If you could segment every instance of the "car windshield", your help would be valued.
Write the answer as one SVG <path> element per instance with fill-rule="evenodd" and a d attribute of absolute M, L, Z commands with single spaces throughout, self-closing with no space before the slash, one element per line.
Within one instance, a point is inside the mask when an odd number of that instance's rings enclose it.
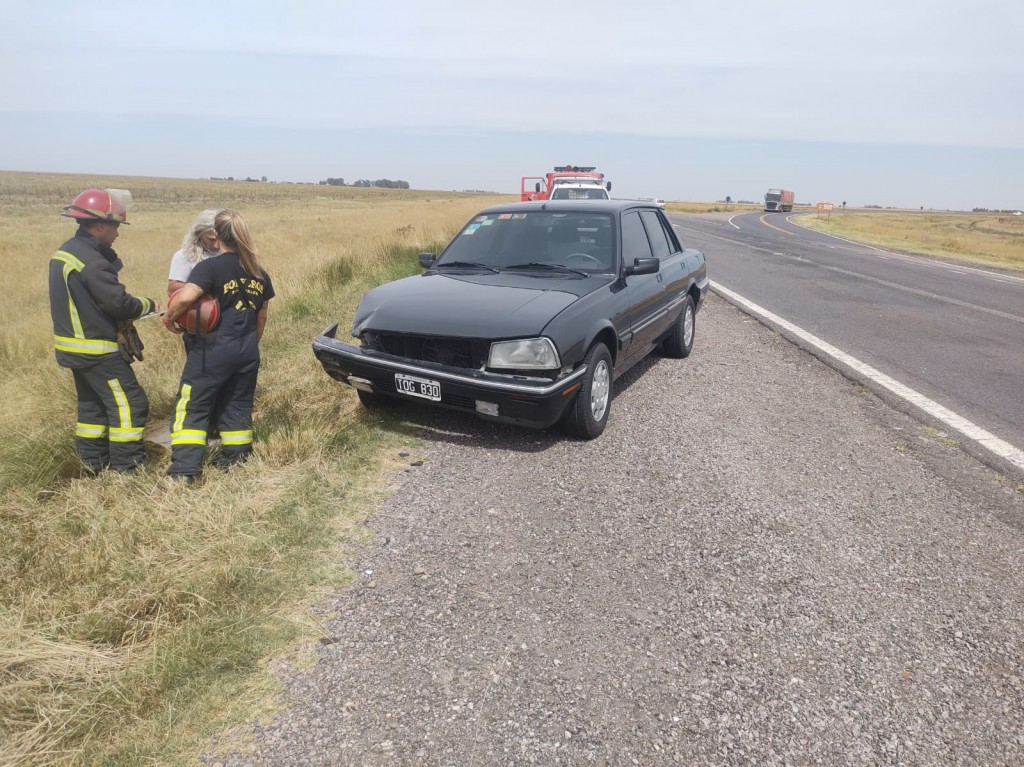
<path fill-rule="evenodd" d="M 602 188 L 586 187 L 588 188 L 565 187 L 557 188 L 551 194 L 550 199 L 555 200 L 605 200 L 609 199 L 607 191 Z"/>
<path fill-rule="evenodd" d="M 616 268 L 616 239 L 612 215 L 605 213 L 532 211 L 528 212 L 501 212 L 482 214 L 474 217 L 438 258 L 435 267 L 458 262 L 478 264 L 497 269 L 512 267 L 529 273 L 529 265 L 537 265 L 536 273 L 547 276 L 572 274 L 562 269 L 553 270 L 544 266 L 559 266 L 584 274 L 613 272 Z"/>

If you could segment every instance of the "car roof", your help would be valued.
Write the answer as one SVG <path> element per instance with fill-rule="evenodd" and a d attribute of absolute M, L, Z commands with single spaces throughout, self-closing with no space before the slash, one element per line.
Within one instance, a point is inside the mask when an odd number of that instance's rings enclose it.
<path fill-rule="evenodd" d="M 632 200 L 624 200 L 610 199 L 608 200 L 549 200 L 525 202 L 518 202 L 492 206 L 480 211 L 479 214 L 485 214 L 509 212 L 529 212 L 533 211 L 556 212 L 576 212 L 583 211 L 616 214 L 629 209 L 642 208 L 654 210 L 660 210 L 654 203 Z"/>

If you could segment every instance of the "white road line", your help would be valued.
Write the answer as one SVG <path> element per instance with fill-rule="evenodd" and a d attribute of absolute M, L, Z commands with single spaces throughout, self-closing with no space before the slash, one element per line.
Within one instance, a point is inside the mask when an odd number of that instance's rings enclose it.
<path fill-rule="evenodd" d="M 988 314 L 1013 321 L 1024 323 L 1024 316 L 1016 315 L 922 290 L 837 267 L 821 264 L 813 260 L 797 256 L 789 256 L 795 260 L 815 265 L 822 269 L 842 274 L 908 293 L 925 297 L 937 301 L 947 303 L 971 310 Z M 786 256 L 790 255 L 778 253 L 773 255 Z"/>
<path fill-rule="evenodd" d="M 738 230 L 741 228 L 739 226 L 733 223 L 733 219 L 738 215 L 742 215 L 738 213 L 739 214 L 734 214 L 728 221 L 729 224 Z"/>
<path fill-rule="evenodd" d="M 860 376 L 882 387 L 925 412 L 932 417 L 1024 471 L 1024 452 L 948 409 L 835 347 L 812 334 L 744 298 L 738 294 L 712 281 L 711 288 L 732 302 L 741 306 L 749 312 L 783 329 L 852 369 Z"/>

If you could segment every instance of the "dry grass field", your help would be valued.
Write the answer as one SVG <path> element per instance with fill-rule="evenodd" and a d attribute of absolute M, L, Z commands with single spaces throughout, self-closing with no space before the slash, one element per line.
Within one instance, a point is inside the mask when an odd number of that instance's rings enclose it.
<path fill-rule="evenodd" d="M 329 379 L 311 354 L 312 337 L 335 320 L 347 327 L 360 294 L 370 286 L 418 271 L 417 252 L 440 247 L 477 209 L 505 198 L 446 193 L 232 182 L 0 173 L 0 256 L 6 272 L 0 354 L 0 489 L 5 498 L 0 517 L 0 765 L 191 763 L 206 738 L 232 719 L 251 715 L 268 696 L 262 663 L 315 632 L 304 611 L 319 587 L 345 581 L 344 552 L 361 543 L 358 523 L 375 491 L 375 479 L 401 447 L 415 446 L 413 431 L 391 416 L 364 412 L 352 391 Z M 199 209 L 232 206 L 246 217 L 275 285 L 256 400 L 257 457 L 230 473 L 209 469 L 201 485 L 182 489 L 162 476 L 170 456 L 153 443 L 146 471 L 137 476 L 104 475 L 94 480 L 81 479 L 72 439 L 75 417 L 73 380 L 53 360 L 46 277 L 48 258 L 76 227 L 57 212 L 88 186 L 129 189 L 135 200 L 115 247 L 126 264 L 121 278 L 131 293 L 164 300 L 169 259 Z M 138 324 L 147 352 L 135 369 L 151 400 L 151 425 L 164 426 L 169 418 L 184 357 L 180 340 L 149 319 Z"/>
<path fill-rule="evenodd" d="M 396 415 L 362 410 L 353 391 L 329 379 L 311 354 L 311 339 L 333 321 L 347 328 L 357 301 L 368 287 L 418 271 L 417 252 L 439 248 L 479 208 L 515 197 L 241 182 L 81 176 L 0 172 L 0 260 L 5 270 L 5 300 L 0 306 L 0 493 L 0 761 L 1 765 L 99 765 L 192 764 L 210 736 L 252 715 L 273 699 L 273 682 L 265 663 L 317 634 L 306 609 L 325 585 L 346 582 L 345 557 L 363 542 L 360 524 L 400 451 L 417 450 L 414 430 Z M 76 227 L 57 212 L 88 186 L 129 189 L 135 201 L 115 246 L 126 264 L 121 278 L 131 293 L 164 301 L 169 260 L 198 210 L 213 207 L 237 208 L 249 223 L 278 294 L 271 303 L 256 401 L 256 457 L 231 472 L 209 469 L 198 487 L 173 486 L 163 475 L 170 456 L 152 443 L 147 468 L 139 475 L 81 479 L 72 439 L 75 417 L 72 378 L 54 363 L 46 281 L 48 258 Z M 150 319 L 139 323 L 147 358 L 134 367 L 151 400 L 151 424 L 164 427 L 169 418 L 184 357 L 180 340 Z M 997 252 L 977 243 L 988 237 L 1008 248 L 1000 259 L 1020 263 L 1018 222 L 984 217 L 952 217 L 926 225 L 949 251 Z M 883 217 L 846 215 L 813 226 L 860 239 L 863 224 L 882 231 Z M 904 247 L 920 250 L 905 222 L 883 230 Z M 722 208 L 712 203 L 669 203 L 669 212 L 705 212 Z"/>
<path fill-rule="evenodd" d="M 1008 268 L 1024 269 L 1024 217 L 1005 214 L 980 214 L 891 211 L 870 212 L 850 211 L 834 211 L 827 218 L 814 213 L 794 218 L 796 222 L 809 228 L 889 249 L 921 253 Z"/>

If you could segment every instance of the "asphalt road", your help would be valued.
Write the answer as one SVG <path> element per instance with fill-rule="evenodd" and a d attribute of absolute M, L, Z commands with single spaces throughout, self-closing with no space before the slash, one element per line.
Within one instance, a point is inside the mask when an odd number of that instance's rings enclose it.
<path fill-rule="evenodd" d="M 617 382 L 608 428 L 590 443 L 410 405 L 398 413 L 421 429 L 423 443 L 403 455 L 390 492 L 366 522 L 371 535 L 362 551 L 348 554 L 353 582 L 324 596 L 313 613 L 325 632 L 321 641 L 273 664 L 284 689 L 274 716 L 259 717 L 209 746 L 204 762 L 225 767 L 301 767 L 348 765 L 1006 765 L 1024 764 L 1024 591 L 1020 573 L 1024 540 L 1024 492 L 1017 486 L 713 294 L 698 315 L 694 354 L 684 360 L 651 357 Z"/>
<path fill-rule="evenodd" d="M 1024 274 L 954 263 L 927 257 L 900 254 L 832 237 L 791 223 L 787 214 L 746 213 L 737 215 L 671 216 L 684 243 L 705 250 L 712 281 L 763 307 L 936 402 L 1022 451 L 1024 444 Z"/>

